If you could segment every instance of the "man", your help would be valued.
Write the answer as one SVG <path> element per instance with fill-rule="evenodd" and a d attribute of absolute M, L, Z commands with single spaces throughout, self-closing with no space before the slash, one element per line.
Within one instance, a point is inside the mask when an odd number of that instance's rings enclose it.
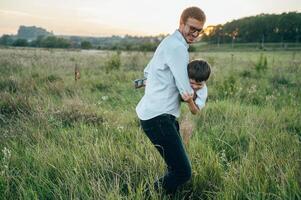
<path fill-rule="evenodd" d="M 188 48 L 191 43 L 195 42 L 197 38 L 202 31 L 206 18 L 204 13 L 199 7 L 189 7 L 184 10 L 181 15 L 179 27 L 174 33 L 163 40 L 157 48 L 152 59 L 148 64 L 144 71 L 147 82 L 144 95 L 137 106 L 136 111 L 141 123 L 142 128 L 147 136 L 157 149 L 167 165 L 168 172 L 165 175 L 155 182 L 154 186 L 157 191 L 162 186 L 169 195 L 176 191 L 177 187 L 188 181 L 191 177 L 191 166 L 179 133 L 179 125 L 176 119 L 180 114 L 180 95 L 185 102 L 189 102 L 193 96 L 193 90 L 190 85 L 187 72 L 187 67 L 189 60 Z"/>

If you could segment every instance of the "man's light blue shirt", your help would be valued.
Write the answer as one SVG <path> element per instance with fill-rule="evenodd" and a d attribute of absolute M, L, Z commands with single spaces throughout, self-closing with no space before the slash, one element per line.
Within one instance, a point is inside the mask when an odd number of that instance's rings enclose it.
<path fill-rule="evenodd" d="M 152 58 L 144 70 L 144 74 L 147 79 L 144 95 L 138 104 L 136 110 L 138 117 L 142 120 L 147 120 L 162 114 L 170 114 L 178 118 L 180 114 L 180 94 L 186 92 L 190 94 L 194 94 L 188 79 L 187 67 L 189 60 L 188 45 L 181 33 L 177 29 L 173 34 L 165 38 L 157 48 Z"/>

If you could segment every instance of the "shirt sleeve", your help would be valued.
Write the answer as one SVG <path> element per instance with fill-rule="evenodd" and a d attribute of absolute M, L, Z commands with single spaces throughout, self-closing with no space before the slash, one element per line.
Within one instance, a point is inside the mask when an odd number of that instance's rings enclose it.
<path fill-rule="evenodd" d="M 187 49 L 184 47 L 179 46 L 167 52 L 167 64 L 169 67 L 172 73 L 175 80 L 176 86 L 178 88 L 179 92 L 181 95 L 185 92 L 189 94 L 193 94 L 193 90 L 191 87 L 189 82 L 187 68 L 189 57 Z"/>
<path fill-rule="evenodd" d="M 208 90 L 205 84 L 203 88 L 196 91 L 197 98 L 196 98 L 195 102 L 199 109 L 202 109 L 205 105 L 208 95 Z"/>

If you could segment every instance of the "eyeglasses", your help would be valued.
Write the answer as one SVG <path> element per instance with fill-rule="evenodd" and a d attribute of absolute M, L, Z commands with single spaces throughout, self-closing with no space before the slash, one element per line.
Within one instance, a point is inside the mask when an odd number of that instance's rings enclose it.
<path fill-rule="evenodd" d="M 185 25 L 187 25 L 189 29 L 189 33 L 195 34 L 196 32 L 198 37 L 202 32 L 203 34 L 204 29 L 203 31 L 203 28 L 201 28 L 199 29 L 193 26 L 186 23 Z"/>

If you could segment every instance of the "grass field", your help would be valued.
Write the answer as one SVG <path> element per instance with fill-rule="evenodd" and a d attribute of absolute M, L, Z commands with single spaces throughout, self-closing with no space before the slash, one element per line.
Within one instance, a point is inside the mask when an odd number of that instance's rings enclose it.
<path fill-rule="evenodd" d="M 143 89 L 134 90 L 132 81 L 142 76 L 144 67 L 151 57 L 153 53 L 135 52 L 76 51 L 37 49 L 0 49 L 0 199 L 144 199 L 143 188 L 165 173 L 165 166 L 162 159 L 140 128 L 135 112 L 135 107 L 143 94 Z M 301 199 L 301 76 L 301 51 L 279 51 L 247 52 L 241 51 L 229 52 L 205 52 L 191 53 L 191 59 L 204 58 L 212 65 L 212 75 L 208 83 L 209 95 L 207 105 L 198 116 L 190 116 L 195 129 L 187 150 L 192 163 L 193 177 L 189 182 L 179 189 L 174 199 Z M 78 82 L 74 80 L 74 66 L 79 67 L 81 76 Z M 164 196 L 151 191 L 153 199 L 168 199 Z M 182 116 L 190 115 L 185 104 L 182 104 Z"/>
<path fill-rule="evenodd" d="M 247 51 L 252 52 L 260 50 L 265 51 L 301 51 L 301 43 L 297 42 L 293 43 L 260 43 L 262 42 L 254 43 L 240 43 L 236 42 L 230 43 L 218 43 L 217 41 L 212 43 L 200 42 L 193 45 L 194 49 L 198 51 L 218 52 L 223 51 L 221 52 L 238 51 Z"/>

